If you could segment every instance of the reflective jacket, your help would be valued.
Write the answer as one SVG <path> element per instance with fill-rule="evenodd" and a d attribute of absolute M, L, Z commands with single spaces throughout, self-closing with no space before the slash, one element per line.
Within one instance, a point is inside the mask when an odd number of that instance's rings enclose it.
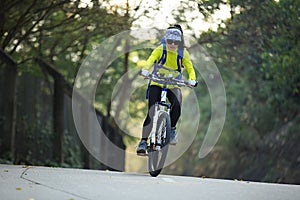
<path fill-rule="evenodd" d="M 166 46 L 167 53 L 166 57 L 166 61 L 164 64 L 164 66 L 172 70 L 173 77 L 177 77 L 179 74 L 177 62 L 178 50 L 176 49 L 173 51 L 169 50 L 167 44 Z M 185 67 L 180 69 L 182 70 L 180 71 L 187 70 L 188 80 L 196 80 L 196 77 L 193 65 L 190 59 L 190 57 L 188 51 L 184 48 L 182 61 L 182 65 Z M 158 63 L 161 59 L 163 52 L 163 45 L 161 45 L 152 51 L 152 52 L 147 61 L 145 68 L 150 69 L 156 61 Z M 171 72 L 165 69 L 161 68 L 156 70 L 159 74 L 163 73 L 167 76 Z M 157 85 L 162 87 L 162 85 L 151 81 L 151 85 Z M 173 86 L 168 86 L 168 88 L 171 88 L 175 86 Z"/>

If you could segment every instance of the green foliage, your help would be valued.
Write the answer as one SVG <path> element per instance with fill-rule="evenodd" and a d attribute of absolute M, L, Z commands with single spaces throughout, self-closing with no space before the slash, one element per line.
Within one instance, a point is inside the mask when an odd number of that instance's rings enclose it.
<path fill-rule="evenodd" d="M 165 172 L 186 175 L 277 182 L 300 183 L 299 160 L 299 96 L 300 83 L 299 14 L 300 2 L 292 0 L 275 1 L 271 0 L 221 0 L 181 1 L 181 5 L 175 13 L 178 21 L 189 27 L 189 23 L 196 19 L 194 15 L 190 20 L 185 17 L 184 12 L 190 12 L 196 9 L 207 19 L 225 3 L 231 10 L 231 18 L 219 25 L 217 32 L 210 30 L 200 35 L 199 42 L 212 56 L 221 73 L 225 86 L 227 98 L 227 110 L 226 123 L 218 144 L 206 158 L 199 160 L 198 153 L 206 132 L 210 119 L 210 97 L 206 88 L 201 86 L 196 89 L 200 101 L 201 119 L 196 140 L 183 157 L 169 167 Z M 128 14 L 121 15 L 116 12 L 107 10 L 99 6 L 99 1 L 93 1 L 93 6 L 81 7 L 78 1 L 58 1 L 12 0 L 0 2 L 0 45 L 18 64 L 19 74 L 29 73 L 34 76 L 44 77 L 43 73 L 34 61 L 34 57 L 41 56 L 56 67 L 70 83 L 74 82 L 75 75 L 84 58 L 106 38 L 123 30 L 128 30 L 133 21 Z M 52 161 L 51 156 L 52 122 L 39 111 L 43 104 L 32 101 L 26 105 L 34 104 L 34 113 L 39 120 L 33 120 L 25 108 L 18 116 L 19 122 L 17 131 L 19 142 L 24 142 L 23 150 L 19 148 L 17 160 L 39 165 L 59 166 L 60 164 Z M 125 62 L 131 56 L 125 55 L 112 62 L 105 72 L 97 89 L 95 99 L 96 107 L 109 118 L 110 122 L 114 123 L 113 117 L 121 113 L 111 113 L 111 99 L 114 86 L 125 73 L 137 65 L 130 59 Z M 64 143 L 65 167 L 83 167 L 81 146 L 72 132 L 66 131 Z M 144 88 L 140 88 L 131 95 L 129 110 L 132 120 L 141 121 L 146 111 L 146 104 L 144 98 Z M 126 130 L 142 130 L 135 123 L 122 119 Z M 146 50 L 135 52 L 141 60 L 146 59 L 151 51 Z M 13 155 L 1 155 L 0 163 L 11 163 Z M 51 88 L 44 87 L 44 92 L 51 96 Z M 130 144 L 131 136 L 124 139 Z M 134 80 L 130 79 L 129 84 L 133 84 Z M 144 13 L 150 17 L 152 13 Z M 119 90 L 121 94 L 127 90 Z M 121 48 L 125 43 L 120 43 Z"/>
<path fill-rule="evenodd" d="M 47 101 L 41 102 L 42 96 L 39 89 L 48 94 L 48 100 L 53 93 L 52 83 L 53 79 L 49 78 L 41 69 L 35 61 L 35 57 L 41 57 L 57 69 L 71 85 L 74 81 L 77 71 L 83 60 L 95 46 L 109 36 L 118 32 L 129 29 L 128 16 L 121 15 L 112 12 L 100 6 L 98 1 L 93 1 L 93 5 L 86 6 L 82 6 L 79 1 L 59 0 L 41 2 L 34 0 L 29 0 L 21 1 L 17 0 L 7 1 L 5 0 L 0 2 L 0 15 L 1 19 L 0 28 L 0 46 L 12 59 L 18 63 L 18 67 L 19 83 L 17 92 L 18 98 L 16 142 L 17 149 L 16 156 L 9 156 L 1 155 L 1 162 L 11 161 L 15 160 L 15 164 L 25 162 L 31 164 L 57 166 L 61 164 L 53 162 L 53 157 L 52 153 L 53 145 L 53 132 L 52 128 L 53 124 L 51 111 L 53 104 Z M 77 142 L 75 136 L 66 131 L 64 140 L 65 160 L 64 166 L 82 167 L 82 146 Z M 47 80 L 45 81 L 38 81 L 24 84 L 33 80 L 32 76 L 38 76 Z M 21 76 L 25 74 L 30 74 L 31 76 L 24 80 Z M 45 85 L 41 89 L 33 86 Z M 39 109 L 42 107 L 46 109 Z"/>
<path fill-rule="evenodd" d="M 282 12 L 277 12 L 276 15 L 277 22 L 274 25 L 274 33 L 268 42 L 268 46 L 262 55 L 265 61 L 262 66 L 262 70 L 265 74 L 268 81 L 272 86 L 268 89 L 271 90 L 276 94 L 276 101 L 281 102 L 290 97 L 295 98 L 299 97 L 300 81 L 300 75 L 298 63 L 300 62 L 299 37 L 299 28 L 300 28 L 298 16 L 299 12 L 299 1 L 284 1 L 279 3 L 279 7 Z"/>
<path fill-rule="evenodd" d="M 85 56 L 89 53 L 93 46 L 97 44 L 107 37 L 120 31 L 128 29 L 128 17 L 122 16 L 118 16 L 118 14 L 109 14 L 107 10 L 96 5 L 84 8 L 75 2 L 64 1 L 38 2 L 31 0 L 25 1 L 15 1 L 11 2 L 5 1 L 2 2 L 2 8 L 7 8 L 3 14 L 3 20 L 6 22 L 1 24 L 0 41 L 1 47 L 12 55 L 15 60 L 20 63 L 19 67 L 23 68 L 23 71 L 28 71 L 33 73 L 38 72 L 37 67 L 31 62 L 34 57 L 41 56 L 56 66 L 59 71 L 63 73 L 71 83 L 74 78 L 79 66 Z"/>
<path fill-rule="evenodd" d="M 227 114 L 226 123 L 221 138 L 213 150 L 205 159 L 201 160 L 197 156 L 205 130 L 200 130 L 198 138 L 185 156 L 168 168 L 167 172 L 171 173 L 175 171 L 182 174 L 189 175 L 207 176 L 237 179 L 276 182 L 300 183 L 299 160 L 299 148 L 296 144 L 299 140 L 299 129 L 297 123 L 299 119 L 299 72 L 299 1 L 241 1 L 237 0 L 228 2 L 232 8 L 239 7 L 239 14 L 235 14 L 216 32 L 209 31 L 201 35 L 199 41 L 213 57 L 221 73 L 225 84 L 227 97 Z M 214 3 L 214 1 L 208 1 L 204 3 Z M 202 96 L 204 100 L 210 96 Z"/>
<path fill-rule="evenodd" d="M 70 134 L 72 133 L 65 132 L 64 137 L 64 163 L 61 165 L 64 167 L 83 168 L 84 166 L 83 159 L 82 161 L 83 155 L 81 143 L 76 133 Z"/>

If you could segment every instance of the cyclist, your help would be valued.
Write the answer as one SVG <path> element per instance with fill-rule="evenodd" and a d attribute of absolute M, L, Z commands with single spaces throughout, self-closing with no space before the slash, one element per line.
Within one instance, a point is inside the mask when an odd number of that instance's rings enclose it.
<path fill-rule="evenodd" d="M 184 43 L 183 32 L 181 26 L 177 24 L 170 27 L 166 30 L 163 44 L 154 49 L 147 61 L 145 68 L 150 68 L 155 62 L 171 70 L 180 74 L 183 67 L 187 70 L 189 84 L 193 87 L 196 83 L 196 77 L 195 73 L 188 51 L 184 47 Z M 148 92 L 148 112 L 145 120 L 143 126 L 142 133 L 142 137 L 140 142 L 137 148 L 137 155 L 145 155 L 147 147 L 147 140 L 151 131 L 152 127 L 152 118 L 154 114 L 154 106 L 155 102 L 160 101 L 161 95 L 162 85 L 152 82 L 150 85 Z M 171 104 L 170 119 L 171 117 L 171 127 L 170 144 L 174 145 L 178 143 L 178 138 L 176 132 L 176 125 L 178 121 L 181 114 L 182 95 L 179 87 L 173 86 L 168 86 L 167 98 Z M 157 69 L 157 73 L 166 73 L 166 69 L 162 68 Z M 179 76 L 181 79 L 181 75 Z"/>

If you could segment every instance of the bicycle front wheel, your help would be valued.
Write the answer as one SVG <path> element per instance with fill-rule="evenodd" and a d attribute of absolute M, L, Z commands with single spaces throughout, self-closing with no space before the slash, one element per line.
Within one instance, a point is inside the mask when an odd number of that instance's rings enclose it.
<path fill-rule="evenodd" d="M 159 136 L 161 140 L 161 148 L 160 150 L 156 150 L 152 143 L 150 147 L 148 154 L 148 169 L 151 176 L 155 177 L 159 175 L 163 167 L 165 162 L 168 150 L 170 139 L 171 126 L 169 113 L 165 112 L 161 112 L 159 115 L 155 134 L 157 140 Z"/>

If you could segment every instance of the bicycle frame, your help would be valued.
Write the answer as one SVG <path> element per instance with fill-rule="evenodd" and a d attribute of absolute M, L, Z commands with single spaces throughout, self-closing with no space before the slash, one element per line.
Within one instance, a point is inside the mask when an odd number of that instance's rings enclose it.
<path fill-rule="evenodd" d="M 152 150 L 160 150 L 162 141 L 161 142 L 161 137 L 156 135 L 157 124 L 159 113 L 160 112 L 167 112 L 168 116 L 170 114 L 171 104 L 167 103 L 167 89 L 165 84 L 164 87 L 162 89 L 160 102 L 157 102 L 155 103 L 155 107 L 153 119 L 153 126 L 150 135 L 150 144 L 152 144 L 155 149 Z M 164 138 L 166 138 L 166 135 L 164 135 Z M 163 133 L 166 134 L 166 132 Z M 157 138 L 157 141 L 156 139 Z"/>
<path fill-rule="evenodd" d="M 156 142 L 156 137 L 157 122 L 159 115 L 160 112 L 165 112 L 169 115 L 170 114 L 171 104 L 167 103 L 167 85 L 176 85 L 180 87 L 186 86 L 187 87 L 192 87 L 187 83 L 189 82 L 181 80 L 174 78 L 173 78 L 172 74 L 167 75 L 169 76 L 163 76 L 165 75 L 158 76 L 155 74 L 151 74 L 149 71 L 145 70 L 141 70 L 139 74 L 145 78 L 160 84 L 163 84 L 160 101 L 155 103 L 155 107 L 153 119 L 153 126 L 150 135 L 150 144 L 153 144 L 153 150 L 160 150 L 161 148 L 161 143 L 160 139 L 162 137 L 158 137 L 157 138 L 159 138 Z M 164 68 L 163 66 L 160 67 Z"/>
<path fill-rule="evenodd" d="M 171 104 L 167 102 L 167 91 L 168 93 L 167 85 L 176 85 L 180 87 L 183 86 L 191 87 L 188 82 L 174 78 L 173 78 L 171 73 L 166 77 L 163 75 L 157 76 L 157 74 L 151 74 L 146 70 L 141 70 L 139 74 L 145 78 L 155 82 L 163 85 L 161 93 L 161 97 L 160 101 L 156 102 L 154 106 L 153 124 L 152 129 L 149 136 L 150 140 L 150 145 L 147 149 L 148 155 L 148 169 L 151 176 L 155 177 L 159 175 L 164 165 L 165 160 L 167 155 L 170 137 L 171 131 L 171 123 L 170 116 Z"/>

